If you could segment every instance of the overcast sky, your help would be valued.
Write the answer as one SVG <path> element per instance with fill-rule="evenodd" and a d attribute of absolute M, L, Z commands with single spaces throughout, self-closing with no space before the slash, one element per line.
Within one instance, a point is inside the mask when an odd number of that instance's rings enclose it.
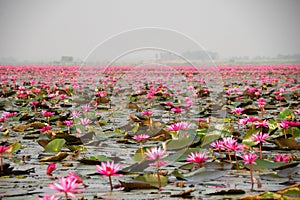
<path fill-rule="evenodd" d="M 199 0 L 178 1 L 174 0 L 87 0 L 0 0 L 0 58 L 7 57 L 14 57 L 20 60 L 40 60 L 59 59 L 63 55 L 67 55 L 82 59 L 86 57 L 94 47 L 111 36 L 127 30 L 142 27 L 161 27 L 178 31 L 187 35 L 195 40 L 208 50 L 218 52 L 221 57 L 240 56 L 275 56 L 279 54 L 300 54 L 300 0 L 209 0 L 205 1 Z"/>

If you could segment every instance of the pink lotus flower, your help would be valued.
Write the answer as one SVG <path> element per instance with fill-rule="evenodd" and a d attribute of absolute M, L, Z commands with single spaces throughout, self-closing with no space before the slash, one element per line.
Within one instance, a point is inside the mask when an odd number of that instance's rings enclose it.
<path fill-rule="evenodd" d="M 50 112 L 48 111 L 42 110 L 42 115 L 45 117 L 50 117 L 54 115 L 54 112 Z"/>
<path fill-rule="evenodd" d="M 2 117 L 7 118 L 15 116 L 17 113 L 18 112 L 3 112 L 2 115 Z"/>
<path fill-rule="evenodd" d="M 56 165 L 55 164 L 51 162 L 48 166 L 46 171 L 48 176 L 49 174 L 51 176 L 53 171 L 56 169 Z"/>
<path fill-rule="evenodd" d="M 274 161 L 277 162 L 289 162 L 290 158 L 288 155 L 282 154 L 278 154 L 274 155 Z"/>
<path fill-rule="evenodd" d="M 258 144 L 259 143 L 267 142 L 264 140 L 266 139 L 270 136 L 269 135 L 268 133 L 264 133 L 260 132 L 254 135 L 252 140 Z"/>
<path fill-rule="evenodd" d="M 265 141 L 269 136 L 269 134 L 268 133 L 264 133 L 260 132 L 260 133 L 255 134 L 252 139 L 255 143 L 256 141 L 256 144 L 259 144 L 260 156 L 261 160 L 262 158 L 262 143 L 267 141 Z"/>
<path fill-rule="evenodd" d="M 146 153 L 147 159 L 147 160 L 151 160 L 158 161 L 163 158 L 167 157 L 168 154 L 167 154 L 165 150 L 161 149 L 161 147 L 154 147 L 150 149 L 147 149 L 145 155 Z"/>
<path fill-rule="evenodd" d="M 39 197 L 38 196 L 38 200 L 57 200 L 62 199 L 60 197 L 56 197 L 56 194 L 53 194 L 49 196 L 46 194 L 45 194 L 43 198 Z"/>
<path fill-rule="evenodd" d="M 72 115 L 72 118 L 79 118 L 81 114 L 82 113 L 76 112 L 78 111 L 73 111 L 71 115 Z"/>
<path fill-rule="evenodd" d="M 178 122 L 173 124 L 172 124 L 167 127 L 166 130 L 173 131 L 175 132 L 181 130 L 185 130 L 189 129 L 190 125 L 190 124 L 187 123 L 189 122 Z"/>
<path fill-rule="evenodd" d="M 223 139 L 223 143 L 226 148 L 230 149 L 230 148 L 233 144 L 237 142 L 237 140 L 232 138 L 233 137 L 226 137 L 224 138 Z"/>
<path fill-rule="evenodd" d="M 173 104 L 173 102 L 165 102 L 163 103 L 167 106 L 172 106 Z"/>
<path fill-rule="evenodd" d="M 218 141 L 213 142 L 210 144 L 214 149 L 219 150 L 223 150 L 224 148 L 224 142 L 219 140 L 216 140 Z"/>
<path fill-rule="evenodd" d="M 242 157 L 243 159 L 243 161 L 245 165 L 248 164 L 252 164 L 256 165 L 256 164 L 255 160 L 259 157 L 255 154 L 254 154 L 248 153 L 250 154 L 246 154 Z"/>
<path fill-rule="evenodd" d="M 122 176 L 121 174 L 117 174 L 118 170 L 119 172 L 121 168 L 121 165 L 119 164 L 114 164 L 114 161 L 110 161 L 112 162 L 107 161 L 106 163 L 102 162 L 101 163 L 101 167 L 100 165 L 96 165 L 97 171 L 101 174 L 105 176 Z"/>
<path fill-rule="evenodd" d="M 56 96 L 56 94 L 52 93 L 47 96 L 50 98 L 55 98 Z"/>
<path fill-rule="evenodd" d="M 7 151 L 11 149 L 11 147 L 7 147 L 2 145 L 0 145 L 0 163 L 1 171 L 3 171 L 3 161 L 2 154 Z"/>
<path fill-rule="evenodd" d="M 264 108 L 266 104 L 266 102 L 264 98 L 261 98 L 257 100 L 257 103 L 259 107 Z"/>
<path fill-rule="evenodd" d="M 149 116 L 153 114 L 153 112 L 149 110 L 145 110 L 147 111 L 143 111 L 142 114 L 142 115 Z"/>
<path fill-rule="evenodd" d="M 195 153 L 191 152 L 188 156 L 186 160 L 189 162 L 197 163 L 199 168 L 200 167 L 201 167 L 203 163 L 207 160 L 206 153 L 204 152 L 197 152 Z"/>
<path fill-rule="evenodd" d="M 64 100 L 67 96 L 68 95 L 62 94 L 60 95 L 60 99 Z"/>
<path fill-rule="evenodd" d="M 112 192 L 113 188 L 112 183 L 111 176 L 122 176 L 121 174 L 117 174 L 118 170 L 119 172 L 121 168 L 121 166 L 120 164 L 116 164 L 115 166 L 114 161 L 111 162 L 107 161 L 106 163 L 102 162 L 101 161 L 101 166 L 97 165 L 96 164 L 97 171 L 101 174 L 105 176 L 107 176 L 109 177 L 110 189 Z"/>
<path fill-rule="evenodd" d="M 83 118 L 81 119 L 80 120 L 81 124 L 84 126 L 86 126 L 90 124 L 91 123 L 93 122 L 89 119 L 87 118 Z"/>
<path fill-rule="evenodd" d="M 176 106 L 170 110 L 175 113 L 179 113 L 178 114 L 183 112 L 184 110 L 179 107 L 181 106 Z"/>
<path fill-rule="evenodd" d="M 243 108 L 237 107 L 239 108 L 232 109 L 232 112 L 237 115 L 241 115 L 244 110 Z"/>
<path fill-rule="evenodd" d="M 71 120 L 65 120 L 64 123 L 66 126 L 70 126 L 73 125 L 73 121 Z"/>
<path fill-rule="evenodd" d="M 70 179 L 75 179 L 76 181 L 76 183 L 83 183 L 83 179 L 79 176 L 73 172 L 69 172 L 68 176 L 66 176 Z"/>
<path fill-rule="evenodd" d="M 11 147 L 7 147 L 2 145 L 0 145 L 0 154 L 1 154 L 9 150 Z"/>
<path fill-rule="evenodd" d="M 87 111 L 91 110 L 91 106 L 88 104 L 86 105 L 85 105 L 81 107 L 83 110 L 83 112 L 89 112 Z"/>
<path fill-rule="evenodd" d="M 8 118 L 4 117 L 1 117 L 0 119 L 0 123 L 5 122 L 5 120 Z"/>
<path fill-rule="evenodd" d="M 279 127 L 285 129 L 289 128 L 290 127 L 289 122 L 290 121 L 283 120 L 280 124 L 279 122 Z"/>
<path fill-rule="evenodd" d="M 35 106 L 39 104 L 39 102 L 37 101 L 33 101 L 29 103 L 30 105 Z"/>
<path fill-rule="evenodd" d="M 157 177 L 158 181 L 158 185 L 159 189 L 161 187 L 160 174 L 160 170 L 159 168 L 163 165 L 167 163 L 167 161 L 161 161 L 161 159 L 167 157 L 168 154 L 167 154 L 165 150 L 164 150 L 159 147 L 152 147 L 151 149 L 147 149 L 145 155 L 146 153 L 147 159 L 148 160 L 152 160 L 156 162 L 148 164 L 151 166 L 156 166 Z"/>
<path fill-rule="evenodd" d="M 51 130 L 51 126 L 49 125 L 47 125 L 43 127 L 40 131 L 40 133 L 43 133 L 49 130 Z"/>
<path fill-rule="evenodd" d="M 51 189 L 56 190 L 59 192 L 58 194 L 64 193 L 66 197 L 67 200 L 69 198 L 67 197 L 76 198 L 75 194 L 78 194 L 83 192 L 83 188 L 78 188 L 82 186 L 82 183 L 76 183 L 77 180 L 75 179 L 70 178 L 66 177 L 67 178 L 57 178 L 59 179 L 59 183 L 54 183 L 49 185 L 48 187 Z"/>
<path fill-rule="evenodd" d="M 242 125 L 246 125 L 248 123 L 248 119 L 246 118 L 242 118 L 244 119 L 239 119 L 238 123 Z"/>
<path fill-rule="evenodd" d="M 250 177 L 252 184 L 251 190 L 252 188 L 253 190 L 254 182 L 252 169 L 252 165 L 256 165 L 256 164 L 255 160 L 259 157 L 257 155 L 249 153 L 250 154 L 246 154 L 242 157 L 243 159 L 243 161 L 245 165 L 248 164 L 249 164 L 250 168 Z"/>
<path fill-rule="evenodd" d="M 138 135 L 135 135 L 132 137 L 134 140 L 141 141 L 147 140 L 150 136 L 146 134 L 142 134 Z"/>
<path fill-rule="evenodd" d="M 268 122 L 265 120 L 261 121 L 254 122 L 254 125 L 256 125 L 256 128 L 264 127 L 268 128 Z"/>

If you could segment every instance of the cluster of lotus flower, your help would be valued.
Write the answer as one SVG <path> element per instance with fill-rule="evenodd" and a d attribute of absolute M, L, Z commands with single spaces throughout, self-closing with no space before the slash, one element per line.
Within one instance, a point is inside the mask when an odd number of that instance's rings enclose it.
<path fill-rule="evenodd" d="M 236 169 L 240 168 L 237 156 L 237 152 L 241 153 L 244 164 L 250 166 L 250 178 L 252 182 L 252 188 L 254 181 L 252 171 L 252 165 L 255 165 L 258 158 L 263 158 L 263 154 L 262 149 L 263 143 L 267 143 L 270 136 L 268 132 L 264 132 L 264 128 L 268 128 L 268 120 L 264 119 L 265 107 L 267 104 L 266 99 L 259 96 L 263 93 L 260 88 L 246 86 L 244 90 L 249 96 L 253 95 L 257 105 L 261 112 L 261 118 L 243 115 L 244 109 L 239 107 L 230 110 L 237 118 L 237 130 L 240 130 L 240 126 L 244 126 L 244 130 L 248 129 L 249 127 L 259 129 L 259 131 L 253 135 L 251 139 L 254 143 L 259 145 L 259 156 L 254 153 L 251 148 L 245 144 L 239 143 L 237 139 L 231 136 L 214 141 L 210 145 L 214 152 L 218 152 L 218 157 L 222 158 L 223 154 L 227 154 L 231 165 L 233 163 L 232 154 L 235 159 Z M 62 194 L 67 198 L 76 198 L 75 194 L 83 193 L 84 189 L 83 179 L 71 171 L 67 177 L 58 177 L 58 183 L 49 184 L 49 188 L 57 191 L 57 193 L 50 195 L 45 194 L 44 197 L 38 199 L 52 199 L 50 200 L 60 199 Z M 173 139 L 176 139 L 188 136 L 186 130 L 190 129 L 191 125 L 189 122 L 181 120 L 181 114 L 196 103 L 189 97 L 185 97 L 183 101 L 183 105 L 176 105 L 171 101 L 164 102 L 165 106 L 170 108 L 169 113 L 171 112 L 178 117 L 175 122 L 166 126 L 165 130 L 169 131 Z M 168 155 L 166 148 L 163 146 L 148 148 L 143 153 L 143 142 L 146 142 L 150 136 L 146 134 L 134 135 L 132 138 L 140 143 L 140 147 L 142 154 L 148 160 L 153 161 L 150 165 L 156 168 L 158 186 L 161 187 L 160 178 L 160 168 L 168 163 L 167 159 Z M 87 104 L 81 107 L 82 111 L 73 111 L 70 119 L 63 121 L 64 125 L 68 127 L 68 133 L 71 134 L 71 127 L 77 124 L 81 124 L 86 129 L 92 122 L 87 113 L 91 110 L 98 108 L 98 102 L 96 101 L 91 104 Z M 55 84 L 53 87 L 45 83 L 53 81 L 45 79 L 45 82 L 39 82 L 39 87 L 46 91 L 43 101 L 37 101 L 34 99 L 28 103 L 36 114 L 38 111 L 37 106 L 47 99 L 51 99 L 56 102 L 67 99 L 68 95 L 64 94 L 60 94 L 59 89 Z M 115 163 L 112 161 L 108 161 L 96 166 L 96 170 L 102 175 L 108 177 L 111 191 L 113 188 L 111 176 L 120 176 L 119 172 L 122 167 L 120 163 Z M 35 80 L 30 80 L 31 88 L 30 90 L 23 86 L 16 87 L 16 99 L 30 99 L 33 94 L 40 94 L 42 89 L 35 87 Z M 192 152 L 186 157 L 186 161 L 195 164 L 195 169 L 203 167 L 208 158 L 206 150 L 205 151 Z M 50 119 L 56 113 L 42 109 L 40 112 L 47 123 L 44 127 L 40 129 L 41 133 L 49 132 L 54 135 L 56 133 L 49 131 L 52 129 Z M 282 120 L 277 124 L 279 128 L 283 129 L 283 134 L 287 139 L 287 129 L 300 126 L 300 122 L 289 120 Z M 162 95 L 171 97 L 173 94 L 164 89 L 163 83 L 161 87 L 151 87 L 146 96 L 149 102 L 153 99 L 155 95 L 158 91 L 162 91 Z M 244 99 L 244 94 L 237 87 L 225 90 L 227 95 L 237 94 L 237 100 Z M 68 80 L 72 82 L 72 87 L 75 89 L 80 87 L 72 74 L 75 70 L 64 70 L 65 77 L 71 76 Z M 289 162 L 291 158 L 287 155 L 283 154 L 278 154 L 274 155 L 274 162 Z M 1 171 L 3 171 L 3 161 L 2 154 L 11 151 L 11 146 L 0 146 L 0 161 Z M 104 88 L 108 88 L 108 84 L 114 84 L 119 80 L 110 75 L 107 79 L 101 80 Z M 16 114 L 15 112 L 3 112 L 0 119 L 0 123 L 4 123 Z M 284 96 L 285 88 L 281 88 L 274 93 L 276 101 L 284 101 Z M 107 92 L 105 90 L 98 91 L 94 94 L 96 98 L 102 98 L 107 96 Z M 47 174 L 51 174 L 56 168 L 55 163 L 50 163 L 47 169 Z M 142 115 L 150 117 L 154 113 L 150 108 L 141 112 Z M 187 90 L 191 91 L 193 99 L 198 97 L 193 86 L 188 86 Z M 279 81 L 276 79 L 270 79 L 264 78 L 260 81 L 263 83 Z M 17 85 L 17 79 L 15 76 L 11 77 L 11 84 Z M 293 111 L 296 116 L 300 115 L 300 108 Z M 63 77 L 56 82 L 61 83 L 66 81 Z M 209 122 L 209 119 L 199 119 L 198 122 L 206 121 Z M 4 80 L 1 85 L 5 86 L 9 82 Z M 297 87 L 291 87 L 291 91 L 297 90 Z M 66 87 L 63 91 L 68 91 L 71 89 Z M 140 89 L 134 93 L 141 94 Z M 117 91 L 121 88 L 113 87 Z M 203 91 L 209 93 L 208 88 Z M 226 80 L 226 73 L 223 75 Z M 96 115 L 101 115 L 101 113 L 96 113 Z M 289 87 L 288 83 L 284 86 Z M 0 126 L 0 131 L 3 127 L 4 126 Z M 179 95 L 181 91 L 177 91 Z M 162 81 L 159 78 L 158 82 Z M 293 131 L 292 138 L 294 138 Z"/>

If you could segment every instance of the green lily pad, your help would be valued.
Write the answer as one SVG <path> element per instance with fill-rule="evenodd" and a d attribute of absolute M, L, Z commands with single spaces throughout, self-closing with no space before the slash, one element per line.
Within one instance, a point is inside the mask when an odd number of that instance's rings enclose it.
<path fill-rule="evenodd" d="M 194 137 L 181 137 L 181 138 L 169 140 L 167 144 L 167 149 L 170 150 L 177 150 L 189 147 L 192 142 L 194 141 Z"/>
<path fill-rule="evenodd" d="M 148 183 L 153 186 L 158 187 L 159 187 L 158 182 L 158 178 L 157 174 L 144 174 L 146 175 L 139 176 L 135 178 L 135 180 L 142 181 Z M 160 176 L 160 182 L 162 187 L 167 186 L 168 182 L 168 178 L 165 176 L 160 175 L 159 178 Z"/>
<path fill-rule="evenodd" d="M 146 156 L 145 154 L 146 150 L 145 146 L 144 148 L 143 146 L 143 154 L 140 147 L 135 153 L 134 156 L 134 161 L 139 162 L 143 160 Z"/>
<path fill-rule="evenodd" d="M 220 134 L 216 133 L 212 133 L 205 135 L 202 139 L 201 147 L 202 147 L 206 146 L 210 144 L 216 140 L 220 138 Z"/>
<path fill-rule="evenodd" d="M 289 109 L 286 109 L 282 111 L 278 114 L 277 118 L 278 116 L 278 119 L 286 119 L 284 120 L 289 119 L 294 119 L 295 117 L 295 115 L 293 111 Z"/>
<path fill-rule="evenodd" d="M 199 182 L 211 180 L 215 180 L 225 175 L 228 172 L 221 170 L 202 170 L 204 171 L 200 171 L 200 172 L 195 174 L 195 175 L 187 177 L 186 178 L 191 181 Z"/>
<path fill-rule="evenodd" d="M 256 162 L 256 165 L 252 165 L 253 169 L 253 170 L 257 170 L 261 171 L 262 170 L 275 169 L 282 166 L 287 164 L 288 163 L 277 162 L 273 162 L 268 160 L 262 159 L 258 159 L 254 162 Z M 248 163 L 245 167 L 249 169 L 249 165 Z"/>
<path fill-rule="evenodd" d="M 54 139 L 45 146 L 45 151 L 48 152 L 59 152 L 65 143 L 67 141 L 64 139 Z"/>

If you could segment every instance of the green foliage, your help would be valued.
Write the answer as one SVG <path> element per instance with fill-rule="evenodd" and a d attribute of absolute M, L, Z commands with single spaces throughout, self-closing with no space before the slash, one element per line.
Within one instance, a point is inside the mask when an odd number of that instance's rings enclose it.
<path fill-rule="evenodd" d="M 67 141 L 64 139 L 55 139 L 51 141 L 45 146 L 45 151 L 48 152 L 59 152 L 65 143 Z"/>
<path fill-rule="evenodd" d="M 282 111 L 278 114 L 277 118 L 278 116 L 278 119 L 285 120 L 294 119 L 295 117 L 295 115 L 293 111 L 289 109 L 286 109 Z"/>

